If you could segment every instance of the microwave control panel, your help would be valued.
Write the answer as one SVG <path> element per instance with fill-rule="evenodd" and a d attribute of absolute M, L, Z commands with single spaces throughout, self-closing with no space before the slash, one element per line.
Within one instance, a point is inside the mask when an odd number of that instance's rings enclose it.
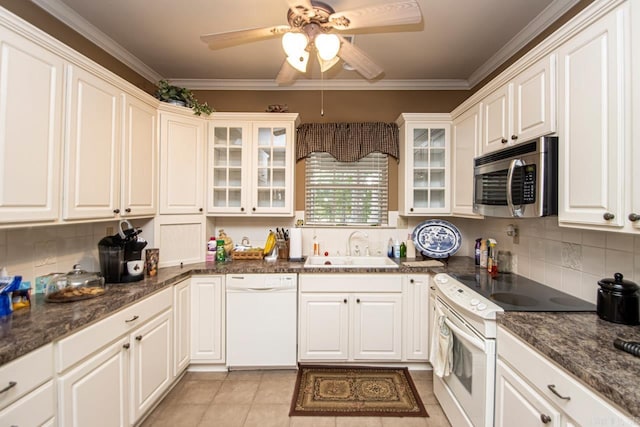
<path fill-rule="evenodd" d="M 523 199 L 523 204 L 534 204 L 536 200 L 536 167 L 535 163 L 530 165 L 525 165 L 523 168 L 524 175 L 523 184 L 523 191 L 522 195 Z"/>

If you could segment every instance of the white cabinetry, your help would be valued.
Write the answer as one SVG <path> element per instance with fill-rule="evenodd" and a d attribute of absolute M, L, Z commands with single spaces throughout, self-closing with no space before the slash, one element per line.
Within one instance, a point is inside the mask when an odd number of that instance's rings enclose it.
<path fill-rule="evenodd" d="M 479 154 L 481 130 L 481 118 L 482 104 L 478 103 L 465 112 L 453 119 L 452 128 L 452 189 L 451 193 L 452 205 L 452 214 L 459 216 L 482 217 L 473 213 L 473 194 L 474 182 L 473 159 Z"/>
<path fill-rule="evenodd" d="M 367 360 L 374 361 L 400 361 L 402 356 L 402 275 L 357 276 L 336 274 L 332 276 L 332 281 L 328 283 L 325 275 L 304 274 L 299 276 L 299 336 L 298 340 L 299 360 L 304 361 L 332 360 L 355 361 Z"/>
<path fill-rule="evenodd" d="M 184 108 L 163 106 L 159 113 L 160 117 L 160 214 L 198 214 L 204 212 L 204 162 L 205 154 L 206 120 L 192 116 L 191 110 L 183 113 Z"/>
<path fill-rule="evenodd" d="M 549 425 L 554 426 L 590 426 L 597 422 L 604 425 L 627 426 L 638 426 L 635 422 L 589 389 L 573 377 L 503 328 L 499 326 L 497 338 L 498 361 L 496 375 L 495 426 L 504 427 L 516 425 L 529 426 Z"/>
<path fill-rule="evenodd" d="M 624 197 L 626 184 L 631 182 L 625 175 L 625 165 L 626 121 L 631 118 L 627 108 L 626 96 L 629 89 L 626 85 L 630 76 L 626 57 L 629 53 L 627 34 L 629 4 L 626 3 L 593 23 L 558 48 L 559 67 L 559 135 L 561 143 L 559 154 L 559 224 L 574 226 L 600 226 L 606 228 L 621 228 L 625 223 Z"/>
<path fill-rule="evenodd" d="M 142 301 L 124 309 L 56 343 L 56 368 L 58 375 L 59 424 L 65 426 L 106 425 L 134 425 L 168 387 L 173 378 L 172 312 L 173 290 L 168 288 Z"/>
<path fill-rule="evenodd" d="M 191 320 L 191 293 L 190 289 L 191 281 L 187 279 L 173 286 L 174 288 L 174 369 L 173 373 L 174 377 L 179 376 L 188 366 L 190 362 L 190 342 L 191 328 L 190 324 Z"/>
<path fill-rule="evenodd" d="M 524 142 L 556 131 L 555 86 L 555 68 L 556 58 L 553 54 L 529 66 L 512 80 L 494 91 L 482 100 L 482 129 L 481 154 L 485 154 L 520 142 Z"/>
<path fill-rule="evenodd" d="M 35 426 L 50 425 L 56 425 L 56 416 L 55 393 L 52 379 L 53 373 L 53 346 L 48 344 L 0 367 L 0 387 L 2 391 L 0 395 L 0 425 L 4 426 L 23 425 Z"/>
<path fill-rule="evenodd" d="M 277 121 L 272 114 L 257 114 L 213 113 L 214 120 L 209 124 L 208 161 L 208 213 L 212 214 L 233 216 L 240 215 L 293 216 L 294 178 L 294 149 L 295 131 L 298 120 L 298 114 L 280 114 Z"/>
<path fill-rule="evenodd" d="M 403 312 L 404 314 L 403 335 L 404 355 L 403 359 L 419 361 L 427 361 L 429 357 L 429 328 L 430 322 L 429 309 L 430 281 L 432 276 L 426 275 L 408 275 L 404 277 L 405 285 L 404 297 L 405 303 Z"/>
<path fill-rule="evenodd" d="M 396 121 L 400 129 L 400 162 L 398 176 L 398 182 L 399 214 L 404 216 L 444 213 L 450 213 L 450 123 L 448 114 L 402 114 Z"/>
<path fill-rule="evenodd" d="M 62 111 L 64 62 L 60 57 L 0 25 L 0 54 L 2 61 L 0 72 L 0 222 L 54 221 L 59 218 L 60 183 L 62 135 Z"/>
<path fill-rule="evenodd" d="M 67 69 L 67 116 L 65 142 L 64 219 L 90 219 L 114 217 L 119 212 L 120 196 L 120 182 L 121 96 L 120 90 L 103 79 L 79 67 L 70 65 Z"/>
<path fill-rule="evenodd" d="M 191 278 L 191 364 L 221 364 L 225 362 L 225 301 L 224 276 L 200 276 Z"/>
<path fill-rule="evenodd" d="M 636 231 L 640 230 L 640 120 L 631 120 L 631 137 L 628 141 L 628 146 L 631 147 L 629 156 L 625 156 L 630 164 L 630 173 L 626 175 L 630 177 L 629 185 L 630 201 L 629 209 L 626 212 L 632 230 Z M 637 76 L 640 74 L 640 49 L 636 48 L 640 45 L 640 25 L 634 25 L 631 29 L 631 45 L 637 47 L 631 51 L 631 76 Z M 631 80 L 631 91 L 632 95 L 631 106 L 633 114 L 637 115 L 640 110 L 640 80 L 636 78 Z M 631 9 L 631 22 L 640 22 L 640 8 L 636 3 Z"/>

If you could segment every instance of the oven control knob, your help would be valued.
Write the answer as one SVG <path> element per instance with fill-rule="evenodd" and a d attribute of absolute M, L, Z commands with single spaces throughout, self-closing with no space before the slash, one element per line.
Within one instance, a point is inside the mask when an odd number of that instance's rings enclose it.
<path fill-rule="evenodd" d="M 479 300 L 475 298 L 472 298 L 470 301 L 470 305 L 473 306 L 475 306 L 479 304 Z"/>
<path fill-rule="evenodd" d="M 479 303 L 477 306 L 477 310 L 480 311 L 481 311 L 487 308 L 487 305 L 483 303 Z"/>

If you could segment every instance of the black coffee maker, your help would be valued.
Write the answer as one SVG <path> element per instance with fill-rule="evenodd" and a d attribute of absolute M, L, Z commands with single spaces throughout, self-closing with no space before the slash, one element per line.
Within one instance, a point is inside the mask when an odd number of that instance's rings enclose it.
<path fill-rule="evenodd" d="M 99 250 L 99 259 L 101 272 L 105 279 L 106 283 L 125 283 L 134 282 L 144 279 L 142 264 L 142 251 L 148 243 L 140 236 L 141 230 L 133 227 L 127 220 L 122 220 L 119 225 L 119 233 L 112 236 L 107 236 L 100 240 L 98 244 Z M 127 268 L 128 263 L 133 264 L 137 269 Z M 123 228 L 124 224 L 128 228 Z"/>

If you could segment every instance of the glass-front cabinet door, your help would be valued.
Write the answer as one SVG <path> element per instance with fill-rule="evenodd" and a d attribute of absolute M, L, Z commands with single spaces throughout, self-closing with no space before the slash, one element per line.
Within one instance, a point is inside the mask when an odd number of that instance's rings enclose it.
<path fill-rule="evenodd" d="M 290 123 L 284 123 L 256 123 L 253 127 L 254 141 L 253 170 L 255 174 L 254 181 L 252 213 L 257 214 L 293 214 L 293 204 L 292 185 L 294 168 L 293 159 L 293 128 Z"/>
<path fill-rule="evenodd" d="M 449 140 L 450 128 L 450 123 L 432 123 L 428 122 L 418 123 L 406 122 L 402 134 L 405 140 L 400 143 L 405 145 L 401 151 L 401 169 L 399 210 L 402 215 L 419 215 L 450 212 L 450 144 Z"/>
<path fill-rule="evenodd" d="M 209 192 L 208 196 L 209 212 L 214 213 L 244 214 L 250 209 L 247 188 L 250 184 L 250 178 L 248 158 L 250 154 L 250 127 L 245 124 L 220 124 L 210 123 L 209 136 Z"/>

